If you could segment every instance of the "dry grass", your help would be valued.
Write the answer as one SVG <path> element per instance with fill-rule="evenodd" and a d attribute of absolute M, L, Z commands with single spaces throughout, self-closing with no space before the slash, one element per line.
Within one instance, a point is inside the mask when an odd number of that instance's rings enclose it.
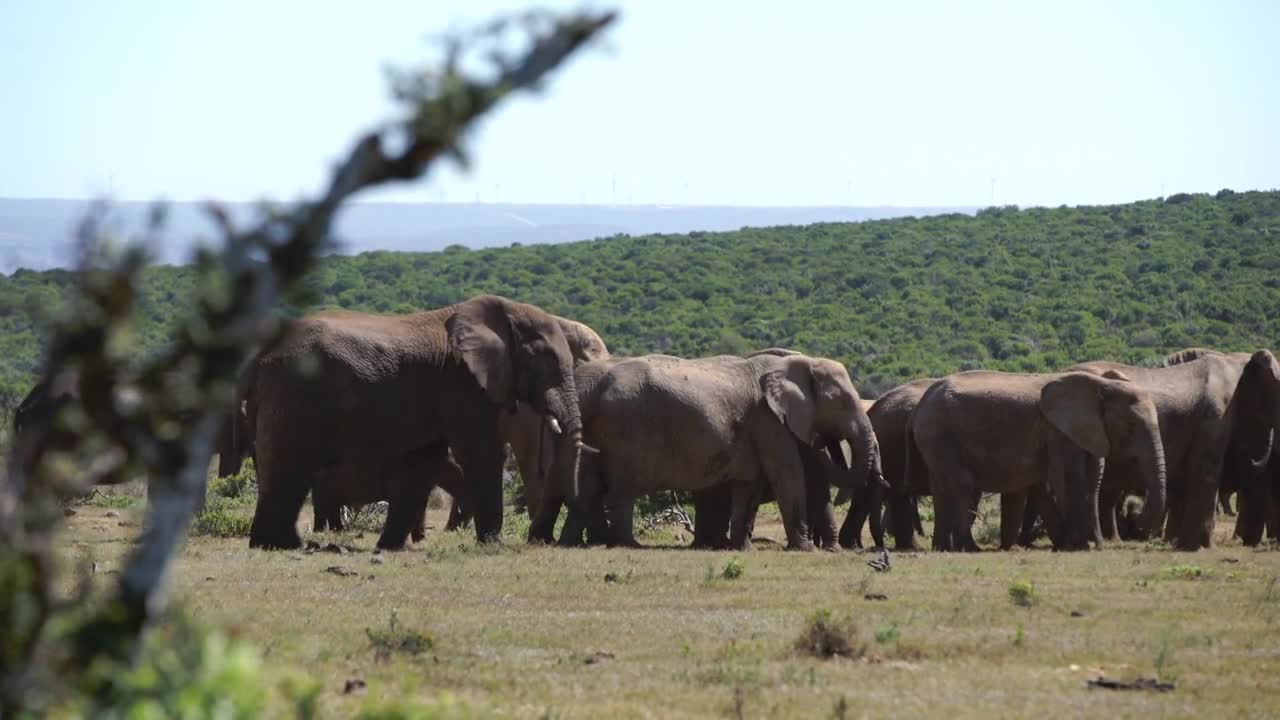
<path fill-rule="evenodd" d="M 373 533 L 336 538 L 358 550 L 350 554 L 250 551 L 244 539 L 192 538 L 176 572 L 177 595 L 204 617 L 232 626 L 258 642 L 271 662 L 304 668 L 323 683 L 325 717 L 353 717 L 365 697 L 341 692 L 349 677 L 366 680 L 370 696 L 386 698 L 405 692 L 429 697 L 448 689 L 466 701 L 508 717 L 1101 717 L 1276 717 L 1280 711 L 1280 553 L 1227 541 L 1230 524 L 1223 518 L 1214 550 L 1185 554 L 1133 543 L 1089 553 L 1058 554 L 1043 550 L 965 554 L 893 554 L 891 572 L 875 573 L 862 553 L 784 553 L 763 542 L 742 558 L 741 576 L 728 582 L 721 571 L 735 554 L 670 549 L 618 550 L 526 547 L 512 534 L 500 548 L 477 548 L 472 534 L 429 531 L 425 544 L 405 552 L 373 556 Z M 119 510 L 83 505 L 69 521 L 68 553 L 99 561 L 98 578 L 108 577 L 136 530 L 140 507 Z M 821 609 L 848 620 L 864 653 L 824 659 L 795 651 Z M 1158 674 L 1178 687 L 1169 693 L 1086 689 L 1086 681 L 1101 674 L 1121 680 Z M 1024 608 L 1011 601 L 1010 586 L 1024 580 L 1034 584 L 1034 604 Z M 757 532 L 782 539 L 776 516 L 762 515 Z M 431 639 L 408 652 L 385 650 L 416 635 Z M 442 528 L 444 511 L 434 510 L 428 521 Z M 674 543 L 675 530 L 646 540 Z M 347 576 L 326 570 L 335 564 L 356 572 Z M 299 526 L 309 530 L 311 513 L 306 507 Z"/>

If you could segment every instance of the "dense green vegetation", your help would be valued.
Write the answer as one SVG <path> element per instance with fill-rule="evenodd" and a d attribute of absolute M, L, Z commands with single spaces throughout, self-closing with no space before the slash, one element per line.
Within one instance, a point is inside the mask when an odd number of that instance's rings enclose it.
<path fill-rule="evenodd" d="M 1078 360 L 1107 358 L 1136 363 L 1193 344 L 1240 351 L 1272 346 L 1280 334 L 1280 192 L 1222 192 L 1214 195 L 1188 194 L 1118 206 L 986 209 L 974 217 L 959 215 L 841 224 L 745 229 L 735 232 L 610 238 L 587 242 L 472 251 L 461 247 L 424 254 L 380 252 L 326 259 L 309 280 L 315 306 L 395 313 L 437 307 L 483 291 L 506 295 L 588 323 L 599 331 L 616 355 L 662 351 L 688 357 L 783 345 L 847 362 L 863 394 L 872 397 L 903 380 L 973 367 L 1026 371 L 1059 369 Z M 10 409 L 28 390 L 39 362 L 41 309 L 54 307 L 70 276 L 66 271 L 19 272 L 0 281 L 0 405 Z M 146 319 L 138 331 L 143 352 L 156 348 L 191 279 L 187 268 L 152 268 L 147 279 Z"/>

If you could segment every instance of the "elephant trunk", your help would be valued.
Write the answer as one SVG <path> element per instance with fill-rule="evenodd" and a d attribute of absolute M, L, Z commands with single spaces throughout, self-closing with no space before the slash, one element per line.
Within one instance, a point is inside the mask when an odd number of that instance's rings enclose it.
<path fill-rule="evenodd" d="M 856 461 L 853 470 L 853 488 L 858 489 L 865 488 L 869 482 L 883 487 L 885 483 L 882 471 L 878 443 L 870 420 L 863 409 L 859 408 L 845 432 L 845 438 L 856 455 Z"/>
<path fill-rule="evenodd" d="M 571 497 L 577 497 L 579 493 L 579 470 L 581 455 L 585 447 L 583 440 L 583 427 L 576 388 L 571 372 L 562 385 L 550 388 L 546 391 L 546 405 L 549 417 L 547 422 L 552 432 L 561 436 L 562 443 L 558 443 L 559 450 L 556 462 L 560 461 L 562 457 L 570 476 L 568 484 Z"/>
<path fill-rule="evenodd" d="M 1164 516 L 1166 504 L 1166 461 L 1161 437 L 1156 427 L 1150 427 L 1145 431 L 1149 438 L 1150 450 L 1142 452 L 1140 456 L 1140 464 L 1146 485 L 1146 494 L 1141 517 L 1139 521 L 1142 532 L 1151 535 L 1158 534 Z"/>

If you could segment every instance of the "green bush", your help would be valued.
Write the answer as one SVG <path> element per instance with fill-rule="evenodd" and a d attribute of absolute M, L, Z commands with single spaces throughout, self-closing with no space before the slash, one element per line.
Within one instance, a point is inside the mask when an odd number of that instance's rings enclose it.
<path fill-rule="evenodd" d="M 264 717 L 288 717 L 304 719 L 315 717 L 320 686 L 296 673 L 275 678 L 252 644 L 229 637 L 219 630 L 205 629 L 179 611 L 149 635 L 135 664 L 98 655 L 79 677 L 81 700 L 75 703 L 75 713 L 104 720 L 160 720 L 170 718 L 216 718 L 228 720 L 248 720 Z"/>
<path fill-rule="evenodd" d="M 209 536 L 227 538 L 248 536 L 251 528 L 252 518 L 244 513 L 244 511 L 233 506 L 232 502 L 220 497 L 215 496 L 207 499 L 205 509 L 193 519 L 189 534 L 195 536 Z"/>
<path fill-rule="evenodd" d="M 1014 604 L 1024 607 L 1029 607 L 1035 603 L 1034 587 L 1030 580 L 1020 579 L 1010 583 L 1008 590 L 1009 595 Z"/>
<path fill-rule="evenodd" d="M 255 499 L 257 494 L 257 486 L 256 469 L 252 457 L 246 457 L 239 471 L 234 475 L 222 478 L 215 478 L 209 484 L 208 495 L 221 498 L 246 501 Z"/>

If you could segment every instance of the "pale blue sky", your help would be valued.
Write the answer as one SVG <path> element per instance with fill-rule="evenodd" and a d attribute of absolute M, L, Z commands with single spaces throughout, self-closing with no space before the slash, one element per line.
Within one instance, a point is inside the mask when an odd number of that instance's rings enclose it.
<path fill-rule="evenodd" d="M 447 171 L 431 180 L 361 199 L 539 202 L 716 203 L 752 205 L 974 205 L 997 204 L 1047 205 L 1122 202 L 1177 192 L 1280 188 L 1280 2 L 922 2 L 642 0 L 616 3 L 622 14 L 604 49 L 586 53 L 555 75 L 546 96 L 505 105 L 474 138 L 475 171 L 468 177 Z M 5 0 L 0 15 L 0 197 L 86 197 L 110 190 L 116 199 L 290 199 L 318 187 L 340 150 L 373 121 L 390 117 L 382 66 L 425 58 L 427 34 L 530 5 L 492 0 L 368 0 L 362 3 L 226 0 L 220 2 Z M 551 1 L 543 6 L 572 9 L 581 3 Z"/>

